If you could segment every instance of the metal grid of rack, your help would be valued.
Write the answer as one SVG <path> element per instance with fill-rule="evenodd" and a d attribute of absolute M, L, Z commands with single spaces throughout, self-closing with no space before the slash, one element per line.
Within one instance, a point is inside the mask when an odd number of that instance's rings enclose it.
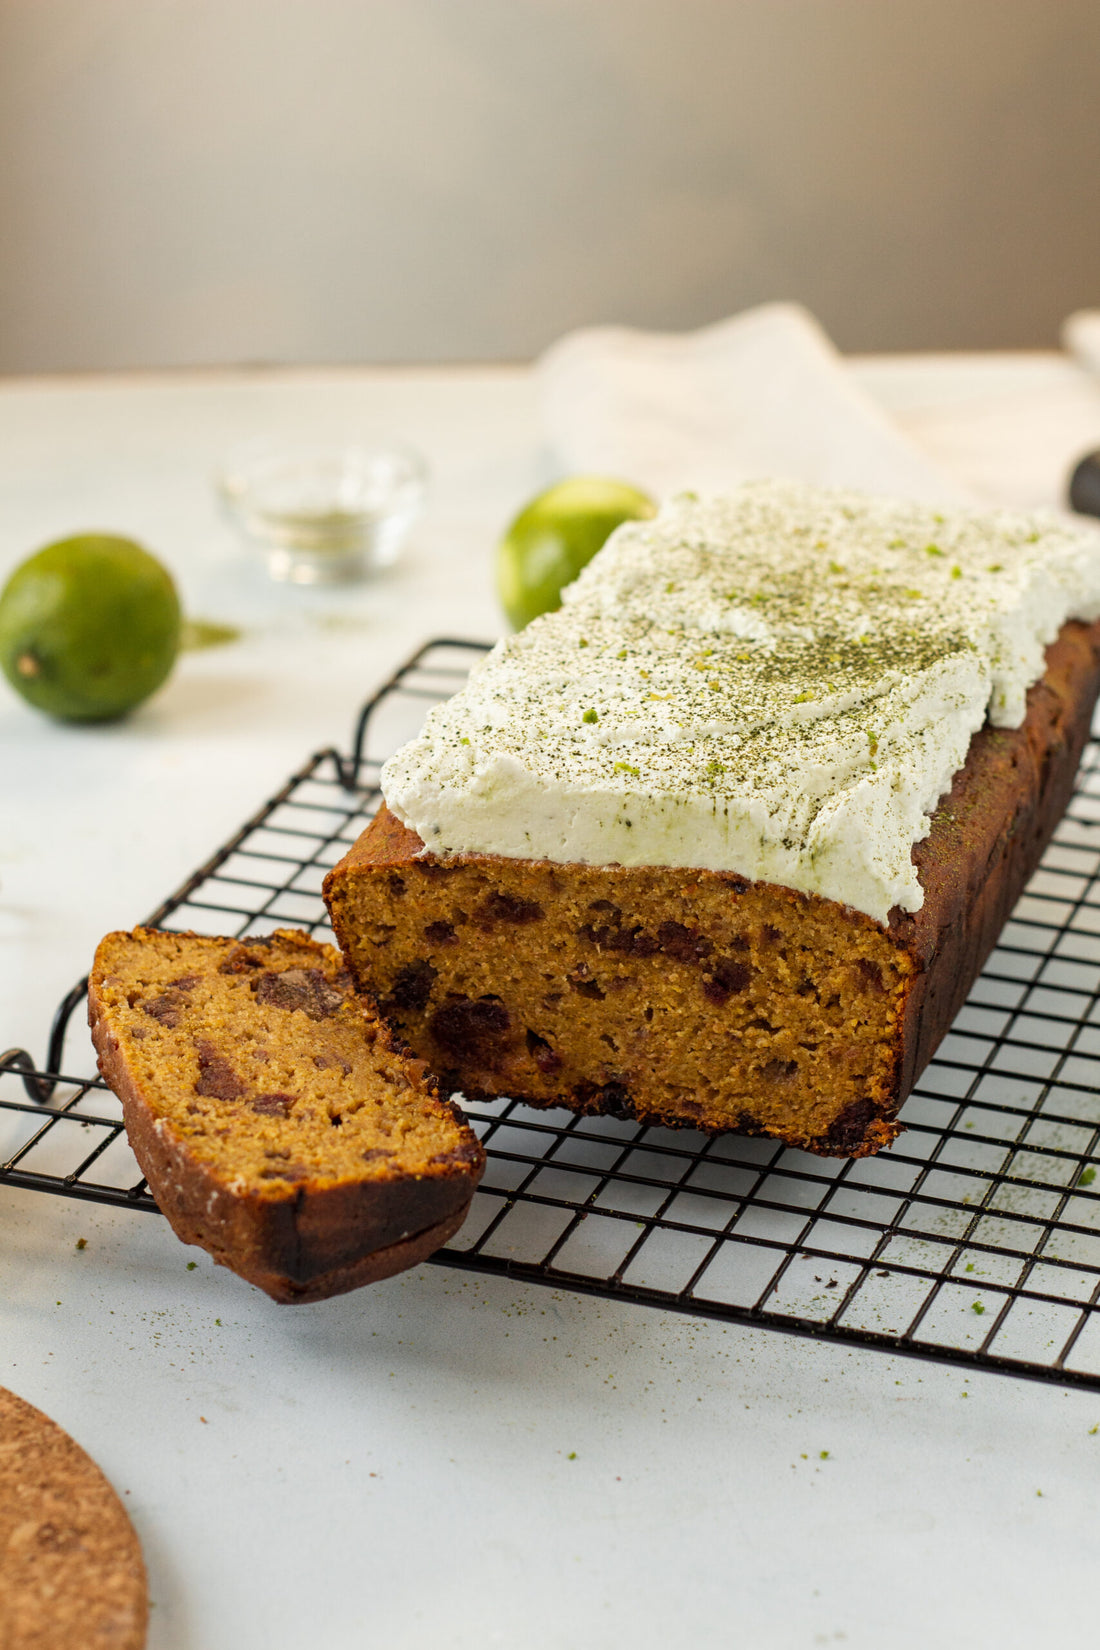
<path fill-rule="evenodd" d="M 466 1225 L 433 1261 L 720 1319 L 1100 1390 L 1100 909 L 1100 746 L 1088 746 L 1070 810 L 949 1035 L 903 1110 L 907 1131 L 891 1149 L 861 1161 L 819 1159 L 759 1138 L 705 1136 L 499 1101 L 466 1108 L 488 1151 L 488 1167 Z M 375 812 L 381 763 L 421 723 L 425 708 L 459 688 L 480 644 L 441 640 L 427 645 L 363 707 L 350 755 L 320 751 L 148 920 L 155 926 L 239 935 L 289 925 L 328 934 L 320 882 Z M 0 1055 L 0 1184 L 157 1212 L 125 1140 L 118 1103 L 97 1077 L 62 1075 L 95 1068 L 81 1013 L 82 981 L 58 1008 L 44 1070 L 22 1049 Z"/>

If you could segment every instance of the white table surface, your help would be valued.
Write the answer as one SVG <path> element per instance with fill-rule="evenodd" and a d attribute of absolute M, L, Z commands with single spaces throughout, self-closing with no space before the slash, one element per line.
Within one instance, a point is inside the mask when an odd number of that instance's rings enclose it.
<path fill-rule="evenodd" d="M 475 1647 L 851 1647 L 1083 1645 L 1095 1637 L 1100 1398 L 428 1267 L 320 1306 L 283 1309 L 176 1241 L 163 1220 L 0 1187 L 0 1380 L 69 1428 L 124 1493 L 150 1567 L 153 1650 L 335 1650 L 368 1645 Z M 118 727 L 67 729 L 37 717 L 0 683 L 0 1048 L 23 1043 L 40 1059 L 55 1002 L 85 969 L 101 932 L 139 920 L 317 745 L 347 742 L 357 704 L 419 641 L 439 632 L 490 638 L 501 626 L 491 587 L 491 543 L 514 509 L 550 477 L 530 374 L 512 368 L 199 374 L 0 382 L 0 574 L 49 538 L 95 526 L 137 535 L 175 570 L 191 614 L 244 626 L 239 643 L 184 657 L 167 688 Z M 396 429 L 426 450 L 435 472 L 432 500 L 400 565 L 375 584 L 331 592 L 274 587 L 218 520 L 208 480 L 218 455 L 241 437 L 324 426 Z M 939 460 L 991 499 L 1027 506 L 1059 503 L 1069 464 L 1100 441 L 1100 389 L 1062 356 L 878 358 L 853 364 L 862 380 Z"/>

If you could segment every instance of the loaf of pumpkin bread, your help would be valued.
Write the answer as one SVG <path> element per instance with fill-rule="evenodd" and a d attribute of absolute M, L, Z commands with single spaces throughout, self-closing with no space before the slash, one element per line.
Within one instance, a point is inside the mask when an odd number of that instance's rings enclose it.
<path fill-rule="evenodd" d="M 336 950 L 293 930 L 238 940 L 142 929 L 107 935 L 98 948 L 89 984 L 89 1018 L 102 1074 L 121 1099 L 129 1140 L 155 1199 L 182 1241 L 195 1244 L 282 1303 L 315 1301 L 388 1276 L 425 1259 L 461 1226 L 482 1171 L 484 1151 L 457 1109 L 439 1096 L 423 1062 L 400 1048 L 389 1030 L 356 995 Z"/>
<path fill-rule="evenodd" d="M 1100 625 L 1068 624 L 1047 655 L 1047 672 L 1030 693 L 1027 719 L 1021 729 L 981 731 L 914 855 L 926 898 L 916 914 L 894 911 L 886 925 L 835 901 L 727 873 L 654 867 L 596 866 L 473 854 L 434 855 L 385 808 L 327 879 L 333 927 L 353 974 L 408 1044 L 451 1086 L 474 1098 L 501 1095 L 661 1124 L 769 1135 L 817 1154 L 860 1157 L 896 1138 L 898 1109 L 951 1024 L 1067 804 L 1100 682 Z"/>
<path fill-rule="evenodd" d="M 1100 536 L 1094 527 L 1003 512 L 958 512 L 775 481 L 746 484 L 727 497 L 671 499 L 653 521 L 621 527 L 567 592 L 563 607 L 502 642 L 382 771 L 387 807 L 326 882 L 334 930 L 354 975 L 419 1055 L 466 1094 L 499 1094 L 672 1124 L 763 1133 L 810 1151 L 858 1156 L 879 1149 L 898 1133 L 897 1111 L 958 1009 L 1067 802 L 1100 682 Z"/>

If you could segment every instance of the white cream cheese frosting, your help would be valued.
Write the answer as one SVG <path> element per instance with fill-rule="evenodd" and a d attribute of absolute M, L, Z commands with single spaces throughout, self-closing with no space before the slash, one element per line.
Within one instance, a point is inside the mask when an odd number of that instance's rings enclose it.
<path fill-rule="evenodd" d="M 381 780 L 388 806 L 434 853 L 475 852 L 567 862 L 695 867 L 729 871 L 831 898 L 885 922 L 893 907 L 915 912 L 924 900 L 911 854 L 982 724 L 1017 727 L 1025 715 L 1027 688 L 1042 674 L 1044 650 L 1066 620 L 1100 618 L 1100 530 L 1007 512 L 956 512 L 767 480 L 715 498 L 675 497 L 653 521 L 623 525 L 565 594 L 563 607 L 496 645 L 461 693 L 429 714 L 422 734 L 386 763 Z"/>

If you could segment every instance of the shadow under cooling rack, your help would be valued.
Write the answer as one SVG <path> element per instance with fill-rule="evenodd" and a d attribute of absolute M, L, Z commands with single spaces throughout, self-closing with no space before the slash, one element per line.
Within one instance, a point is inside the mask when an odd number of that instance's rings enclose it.
<path fill-rule="evenodd" d="M 465 1226 L 433 1262 L 898 1353 L 1100 1390 L 1100 897 L 1100 748 L 1089 745 L 1066 817 L 950 1033 L 901 1114 L 908 1130 L 890 1150 L 856 1162 L 816 1158 L 762 1139 L 667 1130 L 502 1101 L 465 1108 L 488 1151 L 488 1168 Z M 350 754 L 320 751 L 149 919 L 152 925 L 234 935 L 292 925 L 329 936 L 320 883 L 377 809 L 380 763 L 421 724 L 426 707 L 460 688 L 480 644 L 440 640 L 427 645 L 363 708 Z M 83 981 L 58 1008 L 44 1071 L 21 1049 L 0 1056 L 0 1183 L 157 1212 L 124 1138 L 119 1104 L 97 1077 L 58 1075 L 95 1069 L 81 1013 Z"/>

